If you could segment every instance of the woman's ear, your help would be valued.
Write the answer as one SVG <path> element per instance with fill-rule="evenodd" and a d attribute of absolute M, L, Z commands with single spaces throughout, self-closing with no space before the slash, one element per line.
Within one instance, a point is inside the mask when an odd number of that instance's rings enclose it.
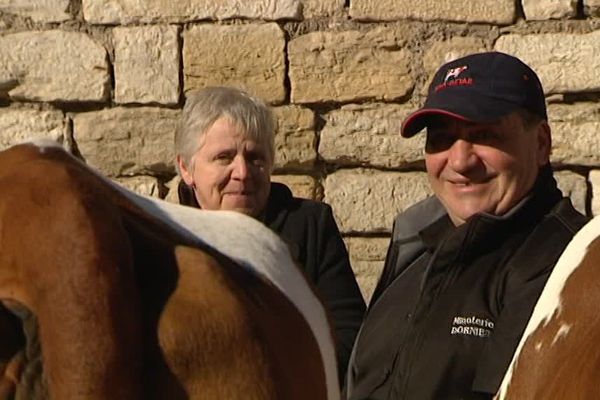
<path fill-rule="evenodd" d="M 176 159 L 177 165 L 181 176 L 184 182 L 189 186 L 193 186 L 194 182 L 193 176 L 193 172 L 190 168 L 189 170 L 188 167 L 185 163 L 182 156 L 179 153 L 176 157 Z"/>

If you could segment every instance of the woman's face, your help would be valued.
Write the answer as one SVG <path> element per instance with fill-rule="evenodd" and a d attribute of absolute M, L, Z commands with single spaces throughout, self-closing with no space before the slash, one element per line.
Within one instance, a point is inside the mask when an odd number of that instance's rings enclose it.
<path fill-rule="evenodd" d="M 195 187 L 195 196 L 202 209 L 211 210 L 234 210 L 255 217 L 262 213 L 266 205 L 270 190 L 270 175 L 273 163 L 266 145 L 257 143 L 246 136 L 245 132 L 226 118 L 219 118 L 207 131 L 204 136 L 197 138 L 202 141 L 200 148 L 191 158 L 191 165 L 186 166 L 178 156 L 178 162 L 183 180 L 187 185 Z"/>

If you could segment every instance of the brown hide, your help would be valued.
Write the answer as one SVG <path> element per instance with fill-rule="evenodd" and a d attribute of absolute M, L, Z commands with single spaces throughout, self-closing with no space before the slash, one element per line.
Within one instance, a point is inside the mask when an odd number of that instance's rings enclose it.
<path fill-rule="evenodd" d="M 107 183 L 59 150 L 49 148 L 42 154 L 32 146 L 18 146 L 0 154 L 0 283 L 0 299 L 24 305 L 37 316 L 43 359 L 44 378 L 50 398 L 58 399 L 326 399 L 325 376 L 317 343 L 307 323 L 290 301 L 268 282 L 213 251 L 183 237 L 130 202 Z M 0 382 L 0 395 L 11 392 L 11 383 L 21 368 L 16 350 L 23 341 L 11 318 L 0 312 L 0 369 L 4 364 L 5 376 Z M 16 335 L 16 339 L 5 346 L 5 335 Z"/>
<path fill-rule="evenodd" d="M 508 388 L 506 398 L 518 400 L 539 399 L 557 400 L 572 399 L 597 399 L 600 395 L 600 311 L 600 236 L 591 243 L 581 263 L 567 280 L 560 295 L 562 307 L 560 314 L 555 313 L 547 324 L 537 328 L 526 341 L 520 354 Z M 557 337 L 560 327 L 566 324 L 570 327 L 567 333 Z"/>

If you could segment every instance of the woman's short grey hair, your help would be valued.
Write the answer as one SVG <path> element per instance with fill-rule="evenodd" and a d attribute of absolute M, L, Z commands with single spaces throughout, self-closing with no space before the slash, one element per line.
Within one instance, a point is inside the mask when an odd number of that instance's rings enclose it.
<path fill-rule="evenodd" d="M 186 100 L 175 136 L 175 153 L 183 158 L 185 165 L 191 166 L 191 158 L 200 148 L 203 144 L 203 137 L 215 121 L 223 117 L 241 128 L 250 139 L 267 147 L 271 160 L 274 160 L 274 147 L 275 121 L 272 110 L 262 100 L 236 88 L 219 86 L 217 87 L 209 87 L 189 92 Z"/>

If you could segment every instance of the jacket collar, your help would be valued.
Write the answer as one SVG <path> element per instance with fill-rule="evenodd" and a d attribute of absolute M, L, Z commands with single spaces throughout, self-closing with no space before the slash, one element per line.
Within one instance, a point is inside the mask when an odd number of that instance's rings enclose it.
<path fill-rule="evenodd" d="M 431 253 L 444 241 L 444 246 L 455 255 L 463 258 L 468 257 L 474 253 L 480 254 L 502 243 L 516 231 L 524 229 L 533 229 L 537 224 L 559 201 L 562 197 L 552 173 L 550 165 L 542 168 L 538 177 L 529 195 L 512 208 L 509 212 L 502 216 L 496 216 L 485 213 L 476 214 L 470 218 L 463 224 L 457 227 L 453 225 L 447 214 L 424 229 L 419 233 L 423 242 Z M 461 248 L 461 254 L 456 253 L 457 248 Z"/>

